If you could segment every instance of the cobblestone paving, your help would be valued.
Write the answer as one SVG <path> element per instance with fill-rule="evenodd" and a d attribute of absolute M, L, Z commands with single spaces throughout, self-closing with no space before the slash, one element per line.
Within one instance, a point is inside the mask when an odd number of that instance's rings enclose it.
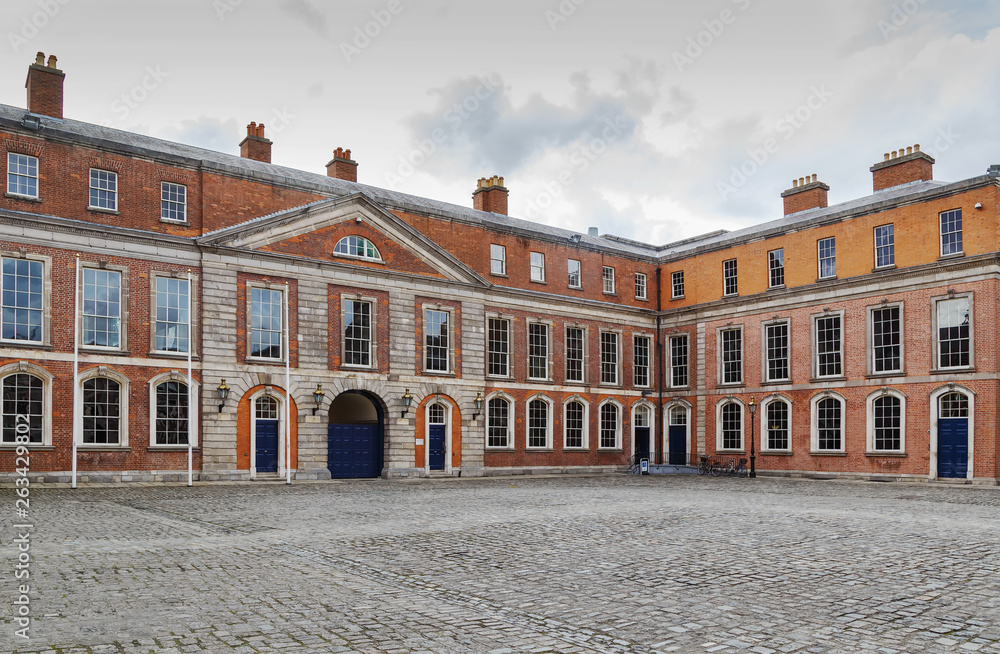
<path fill-rule="evenodd" d="M 32 639 L 15 638 L 9 617 L 15 595 L 11 519 L 3 520 L 0 548 L 6 563 L 0 590 L 5 620 L 0 633 L 0 652 L 34 653 L 331 652 L 447 653 L 582 652 L 635 653 L 674 652 L 879 652 L 1000 652 L 1000 488 L 888 483 L 682 477 L 621 477 L 334 482 L 286 485 L 138 486 L 68 490 L 32 488 Z M 13 510 L 14 491 L 2 488 L 0 495 Z"/>

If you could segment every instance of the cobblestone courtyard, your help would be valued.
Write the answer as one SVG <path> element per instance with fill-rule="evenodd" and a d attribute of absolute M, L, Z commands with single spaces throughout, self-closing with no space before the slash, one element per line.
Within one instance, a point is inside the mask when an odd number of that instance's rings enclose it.
<path fill-rule="evenodd" d="M 1000 652 L 1000 488 L 864 482 L 616 476 L 612 477 L 330 482 L 285 486 L 280 484 L 62 489 L 32 488 L 32 640 L 15 639 L 8 613 L 15 596 L 11 520 L 4 519 L 1 550 L 7 563 L 2 588 L 6 617 L 0 645 L 1 652 L 495 652 Z M 13 510 L 14 492 L 0 490 Z"/>

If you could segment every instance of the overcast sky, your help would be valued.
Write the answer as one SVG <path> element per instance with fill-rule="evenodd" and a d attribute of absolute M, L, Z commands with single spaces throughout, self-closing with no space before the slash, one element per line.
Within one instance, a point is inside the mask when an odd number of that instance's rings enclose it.
<path fill-rule="evenodd" d="M 336 146 L 352 149 L 362 182 L 468 206 L 478 177 L 504 175 L 513 215 L 583 232 L 590 226 L 657 245 L 721 228 L 733 229 L 781 217 L 781 192 L 796 178 L 815 173 L 831 187 L 831 205 L 872 193 L 869 168 L 887 152 L 918 143 L 937 158 L 935 177 L 949 182 L 983 174 L 1000 156 L 1000 3 L 993 0 L 701 0 L 692 2 L 621 0 L 365 0 L 174 0 L 166 2 L 91 0 L 5 0 L 1 103 L 25 106 L 24 78 L 36 51 L 57 55 L 66 76 L 66 116 L 236 154 L 249 121 L 266 123 L 275 163 L 322 173 Z"/>

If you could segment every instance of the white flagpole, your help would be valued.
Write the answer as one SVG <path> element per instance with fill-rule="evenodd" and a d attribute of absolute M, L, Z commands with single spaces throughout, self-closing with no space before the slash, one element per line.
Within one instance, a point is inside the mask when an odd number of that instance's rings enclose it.
<path fill-rule="evenodd" d="M 291 354 L 290 349 L 289 293 L 291 288 L 286 280 L 285 303 L 285 337 L 286 381 L 285 388 L 286 392 L 285 413 L 286 435 L 285 452 L 286 476 L 286 484 L 291 484 L 291 420 L 290 363 Z"/>
<path fill-rule="evenodd" d="M 187 271 L 187 298 L 188 334 L 187 366 L 188 390 L 188 432 L 187 436 L 188 444 L 188 479 L 187 486 L 193 486 L 193 441 L 197 433 L 196 424 L 197 409 L 194 400 L 194 382 L 192 372 L 193 331 L 192 326 L 192 279 L 191 270 Z"/>
<path fill-rule="evenodd" d="M 80 258 L 77 253 L 75 263 L 74 290 L 73 312 L 74 320 L 74 328 L 73 332 L 74 344 L 73 375 L 73 406 L 72 435 L 72 479 L 71 488 L 77 488 L 77 442 L 79 435 L 80 408 L 78 375 L 79 361 L 79 295 L 80 291 L 79 286 Z"/>

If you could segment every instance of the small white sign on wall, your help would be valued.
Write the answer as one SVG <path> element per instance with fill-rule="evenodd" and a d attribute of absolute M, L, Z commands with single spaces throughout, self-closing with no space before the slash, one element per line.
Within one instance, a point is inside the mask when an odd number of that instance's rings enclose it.
<path fill-rule="evenodd" d="M 415 444 L 419 446 L 424 445 L 424 439 L 416 439 L 415 442 Z"/>

